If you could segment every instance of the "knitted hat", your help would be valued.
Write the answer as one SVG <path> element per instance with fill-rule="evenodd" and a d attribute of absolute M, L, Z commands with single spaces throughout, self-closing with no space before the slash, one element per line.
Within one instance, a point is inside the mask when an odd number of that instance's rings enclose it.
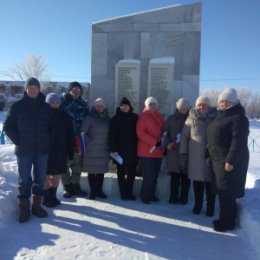
<path fill-rule="evenodd" d="M 208 104 L 206 105 L 210 106 L 210 101 L 208 97 L 204 96 L 199 96 L 196 101 L 195 105 L 198 106 L 200 104 Z"/>
<path fill-rule="evenodd" d="M 59 95 L 55 93 L 49 93 L 46 97 L 45 102 L 49 104 L 55 103 L 59 103 L 59 104 L 61 103 L 61 99 Z"/>
<path fill-rule="evenodd" d="M 233 88 L 226 88 L 228 89 L 224 89 L 220 94 L 218 98 L 218 104 L 222 101 L 228 101 L 232 103 L 234 103 L 234 104 L 239 102 L 239 99 L 238 99 L 236 90 Z"/>
<path fill-rule="evenodd" d="M 178 99 L 176 103 L 176 107 L 179 111 L 179 109 L 184 109 L 188 110 L 190 108 L 190 104 L 188 99 L 186 98 L 182 98 Z"/>
<path fill-rule="evenodd" d="M 157 99 L 151 96 L 152 97 L 148 97 L 145 101 L 144 103 L 146 108 L 148 108 L 151 103 L 155 103 L 156 105 L 157 106 L 158 106 L 158 102 Z"/>
<path fill-rule="evenodd" d="M 120 102 L 120 106 L 124 104 L 129 105 L 131 108 L 131 104 L 129 100 L 125 97 L 123 97 Z"/>
<path fill-rule="evenodd" d="M 100 104 L 104 106 L 105 108 L 105 100 L 104 102 L 103 98 L 98 98 L 94 101 L 95 105 Z"/>
<path fill-rule="evenodd" d="M 32 77 L 30 78 L 28 78 L 25 83 L 24 88 L 26 89 L 30 86 L 37 86 L 40 90 L 40 83 L 36 78 Z"/>
<path fill-rule="evenodd" d="M 75 81 L 76 82 L 71 82 L 69 85 L 68 92 L 70 92 L 73 88 L 77 87 L 80 88 L 81 92 L 82 91 L 82 87 L 81 84 Z"/>

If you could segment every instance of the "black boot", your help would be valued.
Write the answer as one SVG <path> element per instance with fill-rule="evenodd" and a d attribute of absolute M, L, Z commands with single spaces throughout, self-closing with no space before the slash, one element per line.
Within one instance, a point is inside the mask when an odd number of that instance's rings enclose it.
<path fill-rule="evenodd" d="M 190 180 L 189 180 L 187 175 L 185 174 L 181 174 L 181 193 L 179 201 L 179 203 L 183 205 L 187 204 L 188 200 L 188 196 L 190 187 Z"/>
<path fill-rule="evenodd" d="M 173 172 L 171 172 L 170 189 L 170 194 L 169 203 L 176 204 L 180 203 L 179 202 L 179 197 L 178 199 L 179 194 L 180 178 L 180 177 L 179 173 Z"/>
<path fill-rule="evenodd" d="M 96 178 L 95 174 L 90 174 L 89 172 L 88 177 L 89 184 L 90 190 L 90 194 L 89 199 L 91 200 L 95 200 L 96 198 Z"/>
<path fill-rule="evenodd" d="M 96 196 L 100 198 L 106 199 L 107 197 L 107 196 L 102 190 L 104 178 L 104 174 L 96 174 Z"/>
<path fill-rule="evenodd" d="M 206 191 L 207 203 L 206 216 L 210 217 L 214 216 L 215 202 L 215 194 L 213 194 L 211 186 L 211 184 L 212 183 L 208 182 L 206 184 Z"/>
<path fill-rule="evenodd" d="M 88 195 L 88 194 L 87 192 L 82 190 L 80 186 L 80 184 L 71 184 L 72 190 L 72 195 L 78 196 L 80 197 L 84 197 Z"/>
<path fill-rule="evenodd" d="M 43 193 L 43 200 L 42 204 L 47 207 L 52 208 L 56 206 L 56 205 L 52 199 L 51 192 L 51 188 L 47 189 L 45 189 Z"/>
<path fill-rule="evenodd" d="M 30 212 L 30 199 L 28 198 L 20 198 L 19 201 L 19 206 L 20 210 L 19 221 L 20 223 L 24 223 L 27 222 L 30 218 L 31 213 Z"/>
<path fill-rule="evenodd" d="M 66 198 L 71 198 L 72 196 L 72 185 L 70 184 L 66 184 L 68 185 L 64 185 L 63 188 L 63 197 Z"/>
<path fill-rule="evenodd" d="M 117 177 L 118 183 L 120 194 L 121 199 L 123 200 L 127 200 L 128 198 L 127 194 L 126 185 L 125 175 L 123 171 L 119 171 L 119 167 L 118 166 L 117 173 Z"/>
<path fill-rule="evenodd" d="M 193 185 L 194 193 L 195 202 L 193 210 L 194 215 L 195 214 L 200 214 L 200 213 L 202 209 L 203 203 L 204 187 L 204 182 L 200 181 L 193 181 Z"/>
<path fill-rule="evenodd" d="M 52 187 L 50 190 L 51 200 L 55 206 L 60 205 L 61 205 L 61 203 L 59 199 L 58 199 L 56 195 L 57 195 L 57 187 Z"/>

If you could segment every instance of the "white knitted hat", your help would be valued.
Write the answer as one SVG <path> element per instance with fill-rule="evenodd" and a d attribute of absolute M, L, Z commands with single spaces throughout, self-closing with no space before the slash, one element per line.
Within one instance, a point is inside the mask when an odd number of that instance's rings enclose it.
<path fill-rule="evenodd" d="M 233 88 L 226 88 L 228 89 L 224 89 L 220 94 L 218 98 L 218 104 L 222 101 L 228 101 L 232 103 L 234 103 L 234 104 L 239 102 L 239 99 L 238 99 L 236 90 Z"/>
<path fill-rule="evenodd" d="M 101 97 L 98 98 L 94 101 L 95 105 L 100 104 L 102 104 L 105 108 L 105 100 L 104 102 L 103 98 L 99 98 Z"/>
<path fill-rule="evenodd" d="M 196 101 L 195 105 L 198 106 L 200 104 L 208 104 L 206 105 L 210 106 L 210 101 L 208 97 L 204 96 L 199 96 Z"/>
<path fill-rule="evenodd" d="M 148 108 L 151 103 L 155 103 L 156 105 L 157 106 L 158 106 L 158 102 L 157 99 L 151 96 L 152 97 L 148 97 L 145 101 L 144 103 L 146 108 Z"/>
<path fill-rule="evenodd" d="M 182 98 L 178 99 L 176 103 L 176 107 L 178 110 L 181 109 L 187 109 L 187 111 L 190 107 L 190 104 L 188 99 L 186 98 Z"/>

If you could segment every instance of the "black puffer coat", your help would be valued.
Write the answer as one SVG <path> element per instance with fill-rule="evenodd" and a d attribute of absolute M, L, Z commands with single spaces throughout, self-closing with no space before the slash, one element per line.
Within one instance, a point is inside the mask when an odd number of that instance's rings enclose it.
<path fill-rule="evenodd" d="M 28 97 L 26 91 L 23 98 L 12 105 L 3 127 L 4 131 L 10 139 L 16 146 L 16 155 L 27 155 L 34 156 L 41 155 L 49 153 L 50 147 L 50 133 L 54 122 L 53 118 L 53 114 L 51 109 L 48 104 L 45 103 L 45 96 L 40 92 L 37 98 L 33 99 Z"/>
<path fill-rule="evenodd" d="M 51 149 L 49 154 L 47 174 L 53 175 L 58 174 L 62 174 L 66 172 L 67 168 L 67 163 L 68 159 L 73 160 L 74 137 L 73 126 L 69 117 L 63 110 L 59 109 L 52 109 L 55 117 L 55 124 L 53 130 L 51 134 Z"/>
<path fill-rule="evenodd" d="M 209 153 L 212 160 L 217 190 L 220 195 L 239 198 L 244 196 L 245 184 L 249 160 L 249 153 L 247 144 L 249 131 L 249 122 L 245 115 L 244 109 L 240 104 L 240 103 L 226 110 L 219 111 L 216 119 L 208 126 L 208 141 Z M 227 161 L 235 167 L 231 172 L 225 172 L 224 166 Z"/>
<path fill-rule="evenodd" d="M 136 126 L 138 118 L 137 114 L 133 113 L 132 107 L 128 113 L 122 112 L 120 108 L 117 108 L 116 114 L 112 119 L 110 123 L 109 132 L 109 144 L 111 152 L 117 152 L 123 159 L 127 163 L 136 164 L 138 159 L 137 154 L 137 144 L 138 140 L 136 132 Z"/>

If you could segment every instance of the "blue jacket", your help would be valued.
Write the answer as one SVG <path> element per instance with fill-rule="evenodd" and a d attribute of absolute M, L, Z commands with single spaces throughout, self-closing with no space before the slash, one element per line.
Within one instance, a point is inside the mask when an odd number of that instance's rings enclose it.
<path fill-rule="evenodd" d="M 33 99 L 28 97 L 26 91 L 23 98 L 12 105 L 6 119 L 4 123 L 3 129 L 6 134 L 10 139 L 16 146 L 16 155 L 28 155 L 35 156 L 39 155 L 48 154 L 50 149 L 50 135 L 54 121 L 52 110 L 50 109 L 49 105 L 45 103 L 45 96 L 40 92 L 37 98 Z"/>

